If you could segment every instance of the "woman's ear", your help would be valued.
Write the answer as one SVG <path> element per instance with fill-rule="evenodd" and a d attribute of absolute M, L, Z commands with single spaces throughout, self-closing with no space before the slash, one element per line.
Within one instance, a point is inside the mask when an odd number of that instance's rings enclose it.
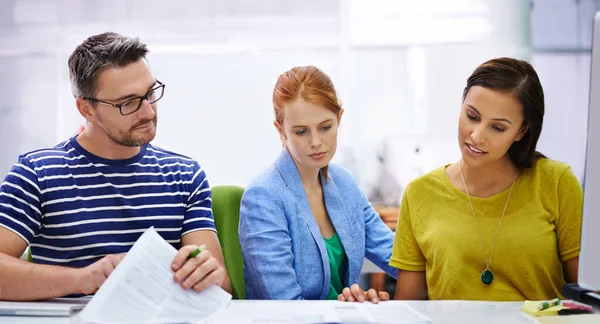
<path fill-rule="evenodd" d="M 273 124 L 277 130 L 279 134 L 281 139 L 284 140 L 288 138 L 286 137 L 282 126 L 279 122 L 275 120 L 273 123 Z"/>
<path fill-rule="evenodd" d="M 515 140 L 515 142 L 520 141 L 522 139 L 529 129 L 529 125 L 526 125 L 522 127 L 521 128 L 517 134 Z"/>

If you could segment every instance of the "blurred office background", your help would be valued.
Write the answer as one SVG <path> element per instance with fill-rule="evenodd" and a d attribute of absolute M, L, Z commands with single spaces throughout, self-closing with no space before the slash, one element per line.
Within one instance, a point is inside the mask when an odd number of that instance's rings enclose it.
<path fill-rule="evenodd" d="M 0 172 L 3 176 L 20 153 L 38 148 L 51 146 L 74 135 L 84 122 L 76 111 L 68 80 L 67 59 L 73 49 L 88 36 L 110 30 L 141 38 L 152 50 L 149 59 L 157 78 L 166 83 L 166 95 L 159 103 L 159 126 L 155 144 L 196 158 L 207 171 L 211 184 L 235 184 L 244 186 L 279 155 L 281 144 L 274 128 L 271 100 L 272 88 L 279 74 L 296 65 L 317 65 L 332 77 L 346 110 L 343 118 L 336 160 L 354 172 L 360 184 L 373 200 L 382 205 L 395 205 L 406 183 L 416 176 L 459 158 L 456 130 L 462 91 L 468 76 L 479 64 L 492 57 L 511 56 L 531 61 L 541 77 L 546 96 L 546 119 L 539 149 L 550 157 L 569 163 L 581 180 L 583 173 L 587 120 L 592 20 L 600 1 L 594 0 L 202 0 L 0 0 Z"/>

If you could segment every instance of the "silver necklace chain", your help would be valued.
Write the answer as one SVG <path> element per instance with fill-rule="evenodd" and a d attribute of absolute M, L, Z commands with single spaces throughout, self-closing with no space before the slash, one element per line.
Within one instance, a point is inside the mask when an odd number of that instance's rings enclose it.
<path fill-rule="evenodd" d="M 519 172 L 515 173 L 505 205 L 496 232 L 493 242 L 492 249 L 488 260 L 487 251 L 480 230 L 475 212 L 462 170 L 463 161 L 461 159 L 459 166 L 459 170 L 461 177 L 468 199 L 469 203 L 476 226 L 483 252 L 486 264 L 486 270 L 490 270 L 490 266 L 493 254 L 495 250 L 496 243 L 499 231 L 507 208 L 518 173 Z"/>

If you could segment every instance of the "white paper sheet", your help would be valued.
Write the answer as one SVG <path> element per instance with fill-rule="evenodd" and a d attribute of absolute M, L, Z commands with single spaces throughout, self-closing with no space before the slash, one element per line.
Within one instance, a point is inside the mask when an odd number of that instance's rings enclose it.
<path fill-rule="evenodd" d="M 296 324 L 319 323 L 385 323 L 418 324 L 431 323 L 430 319 L 403 302 L 385 302 L 375 305 L 368 303 L 345 303 L 334 301 L 236 301 L 235 303 L 231 303 L 227 310 L 211 320 L 211 323 L 234 323 L 238 324 L 245 323 L 251 324 L 266 323 Z"/>
<path fill-rule="evenodd" d="M 228 323 L 234 323 L 238 324 L 247 323 L 257 324 L 259 323 L 276 324 L 317 323 L 335 322 L 337 318 L 335 315 L 335 306 L 336 302 L 312 301 L 286 301 L 274 300 L 270 301 L 256 300 L 238 300 L 231 303 L 225 312 L 221 313 L 210 322 L 215 324 Z"/>
<path fill-rule="evenodd" d="M 391 301 L 387 302 L 382 302 L 378 304 L 366 303 L 358 304 L 358 307 L 366 311 L 369 315 L 369 322 L 382 323 L 414 324 L 431 323 L 431 319 L 422 314 L 406 303 L 399 301 Z"/>
<path fill-rule="evenodd" d="M 79 315 L 80 319 L 84 322 L 99 323 L 199 323 L 203 322 L 226 307 L 231 299 L 231 295 L 215 285 L 199 293 L 189 290 L 185 290 L 173 281 L 173 272 L 170 267 L 177 251 L 160 236 L 153 228 L 149 228 L 138 240 L 120 263 Z"/>

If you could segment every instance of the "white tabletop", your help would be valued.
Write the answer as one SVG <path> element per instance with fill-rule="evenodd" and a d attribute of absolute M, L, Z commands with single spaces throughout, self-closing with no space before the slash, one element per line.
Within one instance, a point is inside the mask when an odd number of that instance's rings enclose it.
<path fill-rule="evenodd" d="M 400 310 L 400 304 L 405 303 L 424 315 L 430 318 L 433 324 L 468 324 L 472 323 L 483 324 L 520 324 L 522 323 L 527 324 L 536 323 L 534 318 L 521 312 L 522 302 L 489 302 L 467 301 L 411 301 L 407 302 L 397 301 L 389 301 L 387 306 L 397 305 Z M 225 312 L 212 322 L 217 323 L 257 323 L 252 320 L 251 314 L 245 314 L 249 306 L 261 313 L 275 307 L 280 308 L 281 301 L 274 302 L 266 301 L 233 301 Z M 338 303 L 329 301 L 285 301 L 293 306 L 312 304 L 316 306 L 326 303 Z M 268 319 L 268 315 L 260 317 L 263 321 Z M 279 311 L 275 309 L 271 309 L 275 314 Z M 240 322 L 240 318 L 246 319 Z"/>
<path fill-rule="evenodd" d="M 530 324 L 536 322 L 533 318 L 520 312 L 521 302 L 488 302 L 466 301 L 408 301 L 407 304 L 431 319 L 433 324 L 468 324 L 473 323 L 482 324 L 504 324 L 508 323 L 515 324 Z M 317 309 L 328 303 L 339 303 L 332 301 L 263 301 L 233 300 L 224 313 L 214 319 L 211 323 L 256 323 L 256 316 L 260 316 L 262 322 L 269 318 L 270 314 L 280 313 L 282 303 L 293 308 L 305 308 L 309 306 L 313 309 Z M 60 324 L 73 323 L 73 318 L 23 317 L 0 317 L 0 323 L 6 324 L 15 323 L 37 323 Z M 402 301 L 388 301 L 386 306 L 402 308 Z M 371 308 L 376 312 L 377 308 Z"/>
<path fill-rule="evenodd" d="M 408 304 L 421 313 L 431 318 L 432 323 L 447 324 L 461 323 L 468 324 L 472 323 L 491 324 L 501 324 L 508 323 L 512 324 L 529 323 L 538 323 L 534 318 L 520 311 L 523 302 L 492 302 L 470 301 L 409 301 Z"/>

